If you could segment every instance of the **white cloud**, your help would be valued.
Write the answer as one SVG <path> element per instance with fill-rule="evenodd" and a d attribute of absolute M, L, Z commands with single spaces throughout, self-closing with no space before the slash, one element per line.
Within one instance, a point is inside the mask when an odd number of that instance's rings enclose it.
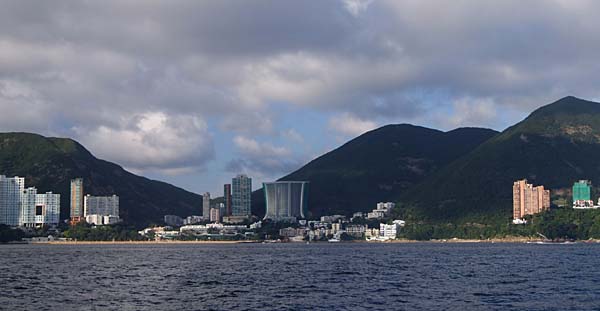
<path fill-rule="evenodd" d="M 377 123 L 367 120 L 363 120 L 356 117 L 347 113 L 346 113 L 332 117 L 329 121 L 329 127 L 338 133 L 349 136 L 357 136 L 361 134 L 376 128 L 377 127 Z"/>
<path fill-rule="evenodd" d="M 344 5 L 345 7 L 352 15 L 357 16 L 362 12 L 366 10 L 373 0 L 343 0 Z"/>
<path fill-rule="evenodd" d="M 441 121 L 446 123 L 450 129 L 458 127 L 472 126 L 484 126 L 492 122 L 497 116 L 495 103 L 490 99 L 478 99 L 466 97 L 456 100 L 453 104 L 453 112 L 448 116 L 440 116 Z"/>
<path fill-rule="evenodd" d="M 198 117 L 190 116 L 173 116 L 160 112 L 150 112 L 123 119 L 119 128 L 115 129 L 102 126 L 92 129 L 76 128 L 75 131 L 80 133 L 80 140 L 99 157 L 110 159 L 138 172 L 149 171 L 160 171 L 167 174 L 180 174 L 202 169 L 206 163 L 214 158 L 214 149 L 211 135 L 208 131 L 206 123 Z"/>
<path fill-rule="evenodd" d="M 304 143 L 304 139 L 303 136 L 294 129 L 288 129 L 281 132 L 281 136 L 285 139 L 291 142 L 298 143 Z"/>

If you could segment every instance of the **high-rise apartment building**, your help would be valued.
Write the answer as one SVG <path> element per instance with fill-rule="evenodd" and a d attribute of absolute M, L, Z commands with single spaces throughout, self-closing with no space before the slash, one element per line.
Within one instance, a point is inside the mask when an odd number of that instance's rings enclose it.
<path fill-rule="evenodd" d="M 550 208 L 550 190 L 545 190 L 543 185 L 534 187 L 532 184 L 528 184 L 526 179 L 523 180 L 515 181 L 513 185 L 513 220 L 521 220 L 526 215 L 532 215 L 541 212 Z"/>
<path fill-rule="evenodd" d="M 572 188 L 573 196 L 573 202 L 580 201 L 590 201 L 591 199 L 591 182 L 587 180 L 580 180 L 576 182 L 575 182 Z"/>
<path fill-rule="evenodd" d="M 119 216 L 119 198 L 117 195 L 107 196 L 92 196 L 88 194 L 84 198 L 84 216 L 93 215 L 97 215 L 108 216 L 110 215 L 115 216 Z"/>
<path fill-rule="evenodd" d="M 210 194 L 211 193 L 207 192 L 202 195 L 203 203 L 202 216 L 204 216 L 207 220 L 210 216 Z"/>
<path fill-rule="evenodd" d="M 308 199 L 308 182 L 304 181 L 278 181 L 280 182 L 263 183 L 263 187 L 266 201 L 266 210 L 264 219 L 270 219 L 278 221 L 294 221 L 300 218 L 305 218 L 305 213 L 307 209 Z"/>
<path fill-rule="evenodd" d="M 81 221 L 84 216 L 84 194 L 83 179 L 81 178 L 71 179 L 71 185 L 70 189 L 71 193 L 70 200 L 70 213 L 71 221 L 75 223 Z"/>
<path fill-rule="evenodd" d="M 21 200 L 21 196 L 25 188 L 25 181 L 23 177 L 16 176 L 12 178 L 9 178 L 3 175 L 0 175 L 0 224 L 5 224 L 11 226 L 18 226 L 19 224 Z"/>
<path fill-rule="evenodd" d="M 252 179 L 247 176 L 243 174 L 237 176 L 232 179 L 232 216 L 251 216 L 251 201 L 252 183 Z"/>
<path fill-rule="evenodd" d="M 37 189 L 33 187 L 29 187 L 22 192 L 21 197 L 21 204 L 20 211 L 19 226 L 26 227 L 34 227 L 46 225 L 58 225 L 60 210 L 60 194 L 53 194 L 51 191 L 44 194 L 38 194 Z"/>
<path fill-rule="evenodd" d="M 231 184 L 225 184 L 224 187 L 224 199 L 225 211 L 224 216 L 231 216 L 232 214 L 232 201 L 231 188 Z"/>
<path fill-rule="evenodd" d="M 59 221 L 60 211 L 60 195 L 50 192 L 43 194 L 38 194 L 35 187 L 25 188 L 25 182 L 24 178 L 20 177 L 7 178 L 6 176 L 0 175 L 0 223 L 12 226 L 34 227 L 44 225 L 57 225 Z"/>

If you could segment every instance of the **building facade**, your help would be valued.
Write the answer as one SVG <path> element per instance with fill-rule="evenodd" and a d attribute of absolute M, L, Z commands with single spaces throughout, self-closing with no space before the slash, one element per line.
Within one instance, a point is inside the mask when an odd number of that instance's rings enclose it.
<path fill-rule="evenodd" d="M 0 224 L 5 224 L 11 226 L 19 226 L 21 200 L 21 196 L 25 188 L 25 181 L 23 177 L 19 177 L 17 176 L 10 178 L 0 174 Z"/>
<path fill-rule="evenodd" d="M 531 215 L 539 213 L 550 208 L 550 190 L 544 189 L 544 186 L 537 186 L 535 187 L 531 184 L 527 183 L 526 179 L 523 180 L 515 181 L 513 185 L 513 220 L 522 220 L 525 215 Z"/>
<path fill-rule="evenodd" d="M 304 181 L 281 181 L 277 182 L 263 183 L 263 187 L 265 196 L 266 208 L 264 219 L 269 219 L 277 221 L 294 221 L 300 218 L 306 218 L 305 214 L 307 210 L 308 202 L 308 182 Z"/>
<path fill-rule="evenodd" d="M 84 192 L 83 179 L 81 178 L 71 179 L 70 190 L 70 215 L 71 221 L 75 223 L 83 220 L 84 216 Z"/>
<path fill-rule="evenodd" d="M 242 174 L 237 176 L 232 179 L 232 216 L 242 216 L 247 217 L 251 215 L 251 203 L 252 183 L 252 179 L 247 176 Z"/>
<path fill-rule="evenodd" d="M 216 208 L 210 208 L 209 212 L 210 216 L 210 221 L 212 222 L 219 223 L 220 221 L 221 216 L 220 215 L 220 209 Z"/>
<path fill-rule="evenodd" d="M 51 226 L 58 225 L 60 217 L 60 195 L 49 192 L 42 194 L 37 194 L 37 189 L 33 187 L 25 188 L 25 179 L 17 176 L 10 179 L 0 174 L 0 223 L 11 226 L 32 227 L 37 227 L 46 225 Z"/>
<path fill-rule="evenodd" d="M 580 208 L 582 209 L 595 208 L 594 203 L 591 197 L 591 182 L 587 180 L 580 180 L 575 182 L 572 188 L 573 208 Z"/>
<path fill-rule="evenodd" d="M 205 217 L 209 217 L 210 215 L 210 194 L 209 192 L 205 192 L 202 196 L 202 204 L 203 208 L 202 209 L 203 214 L 201 214 Z"/>
<path fill-rule="evenodd" d="M 21 196 L 21 202 L 19 222 L 19 226 L 26 227 L 37 227 L 46 225 L 53 226 L 58 225 L 60 210 L 60 195 L 49 192 L 42 194 L 37 194 L 37 189 L 33 187 L 29 187 L 24 190 Z"/>
<path fill-rule="evenodd" d="M 232 199 L 231 184 L 225 184 L 224 187 L 224 199 L 225 211 L 223 215 L 226 216 L 231 216 L 232 214 Z"/>
<path fill-rule="evenodd" d="M 107 215 L 115 216 L 119 216 L 119 198 L 117 195 L 107 196 L 96 196 L 86 195 L 84 198 L 84 216 L 92 215 L 96 215 L 109 216 Z"/>

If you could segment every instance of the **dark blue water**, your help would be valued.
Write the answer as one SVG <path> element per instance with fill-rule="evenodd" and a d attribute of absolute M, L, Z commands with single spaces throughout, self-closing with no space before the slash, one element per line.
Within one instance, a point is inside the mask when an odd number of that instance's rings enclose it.
<path fill-rule="evenodd" d="M 91 246 L 55 245 L 0 245 L 0 310 L 316 310 L 589 310 L 600 309 L 600 244 L 558 245 L 498 244 L 341 244 L 161 245 L 111 245 Z"/>

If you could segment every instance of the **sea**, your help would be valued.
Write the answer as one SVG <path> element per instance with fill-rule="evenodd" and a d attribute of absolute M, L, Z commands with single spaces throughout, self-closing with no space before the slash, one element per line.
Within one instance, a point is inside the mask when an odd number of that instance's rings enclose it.
<path fill-rule="evenodd" d="M 542 245 L 518 243 L 429 243 L 410 243 L 214 244 L 189 244 L 35 245 L 0 245 L 0 310 L 400 310 L 600 310 L 600 244 L 583 243 Z"/>

